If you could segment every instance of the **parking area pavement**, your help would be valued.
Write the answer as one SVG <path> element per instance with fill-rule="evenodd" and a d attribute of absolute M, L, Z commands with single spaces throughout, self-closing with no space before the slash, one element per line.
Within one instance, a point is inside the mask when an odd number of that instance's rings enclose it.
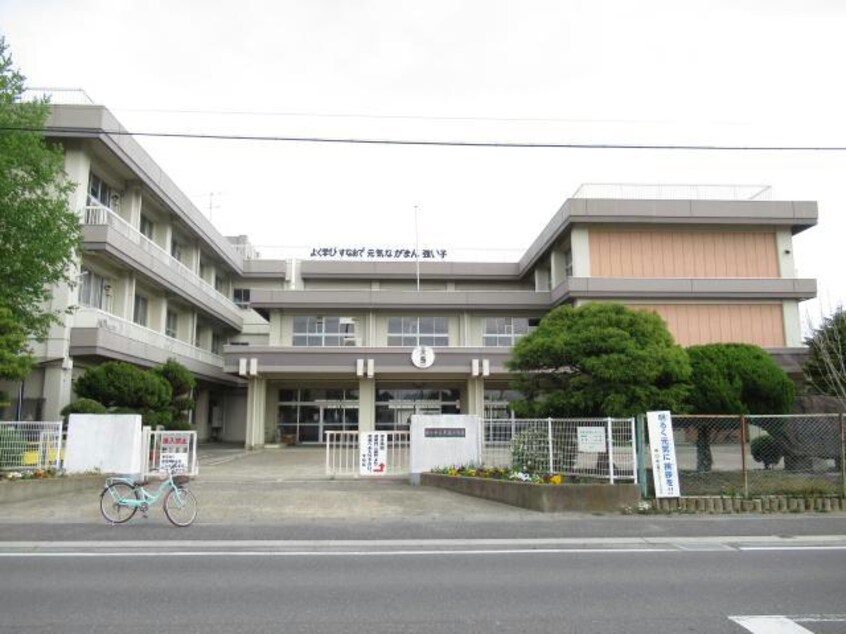
<path fill-rule="evenodd" d="M 373 521 L 378 520 L 490 520 L 505 521 L 537 517 L 543 514 L 433 488 L 411 485 L 407 478 L 363 479 L 328 479 L 325 475 L 325 454 L 322 448 L 271 448 L 248 452 L 236 446 L 210 445 L 199 448 L 199 474 L 190 484 L 200 504 L 199 524 L 272 524 L 313 520 Z M 0 508 L 0 523 L 75 523 L 102 522 L 98 507 L 100 486 L 36 500 L 3 504 Z M 151 518 L 163 515 L 157 504 L 150 512 Z"/>

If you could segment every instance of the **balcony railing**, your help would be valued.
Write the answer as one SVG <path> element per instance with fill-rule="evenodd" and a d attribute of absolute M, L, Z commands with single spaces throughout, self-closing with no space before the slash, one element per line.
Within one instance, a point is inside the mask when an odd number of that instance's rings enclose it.
<path fill-rule="evenodd" d="M 685 200 L 729 200 L 734 201 L 753 200 L 772 200 L 771 186 L 763 185 L 716 184 L 623 184 L 601 183 L 585 183 L 580 186 L 570 198 L 609 199 Z"/>
<path fill-rule="evenodd" d="M 163 333 L 158 332 L 98 309 L 89 307 L 82 307 L 74 313 L 73 328 L 102 328 L 123 338 L 160 349 L 166 352 L 168 356 L 177 356 L 191 359 L 218 367 L 223 367 L 223 357 L 206 350 L 167 336 Z"/>
<path fill-rule="evenodd" d="M 168 266 L 178 277 L 183 286 L 191 287 L 200 292 L 216 303 L 222 303 L 228 311 L 238 311 L 237 307 L 231 299 L 220 292 L 164 249 L 148 238 L 108 208 L 100 205 L 92 205 L 85 208 L 84 224 L 92 226 L 107 226 L 131 241 L 144 251 L 162 263 Z"/>

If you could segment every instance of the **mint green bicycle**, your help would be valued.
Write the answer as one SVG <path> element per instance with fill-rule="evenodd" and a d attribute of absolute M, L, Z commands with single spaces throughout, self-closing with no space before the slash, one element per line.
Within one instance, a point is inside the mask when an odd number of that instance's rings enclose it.
<path fill-rule="evenodd" d="M 139 509 L 145 517 L 150 506 L 163 497 L 163 509 L 169 521 L 177 527 L 186 527 L 193 523 L 196 517 L 198 505 L 194 494 L 186 487 L 190 477 L 183 475 L 174 475 L 173 469 L 169 468 L 166 477 L 154 492 L 150 492 L 145 487 L 150 481 L 138 481 L 130 476 L 111 477 L 106 480 L 104 488 L 100 496 L 100 510 L 104 518 L 112 525 L 124 523 L 131 519 Z"/>

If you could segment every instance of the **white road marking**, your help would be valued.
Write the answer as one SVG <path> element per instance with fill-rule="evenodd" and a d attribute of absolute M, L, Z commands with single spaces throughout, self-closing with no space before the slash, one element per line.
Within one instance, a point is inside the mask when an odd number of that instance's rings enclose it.
<path fill-rule="evenodd" d="M 786 616 L 767 615 L 765 616 L 732 616 L 728 618 L 741 626 L 753 634 L 814 634 L 810 631 Z"/>
<path fill-rule="evenodd" d="M 679 552 L 672 548 L 640 548 L 636 549 L 505 549 L 483 550 L 382 550 L 360 551 L 152 551 L 108 552 L 69 552 L 65 551 L 49 552 L 0 552 L 0 558 L 53 557 L 185 557 L 195 556 L 258 557 L 344 556 L 348 557 L 444 555 L 511 555 L 562 554 L 625 554 Z"/>

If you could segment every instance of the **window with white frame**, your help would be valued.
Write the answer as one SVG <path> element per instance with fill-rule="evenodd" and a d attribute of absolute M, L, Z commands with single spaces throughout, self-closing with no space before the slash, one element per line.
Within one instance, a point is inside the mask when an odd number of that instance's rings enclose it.
<path fill-rule="evenodd" d="M 133 322 L 142 326 L 147 326 L 148 318 L 148 299 L 144 296 L 136 293 L 134 297 L 133 318 Z"/>
<path fill-rule="evenodd" d="M 485 319 L 485 323 L 483 337 L 483 345 L 487 347 L 511 347 L 521 337 L 527 334 L 537 326 L 539 320 L 519 317 L 490 317 Z"/>
<path fill-rule="evenodd" d="M 120 196 L 102 179 L 97 175 L 91 172 L 89 176 L 88 205 L 100 205 L 109 208 L 116 208 Z"/>
<path fill-rule="evenodd" d="M 168 309 L 166 315 L 165 334 L 169 337 L 176 338 L 178 333 L 178 315 L 175 311 Z"/>
<path fill-rule="evenodd" d="M 295 316 L 293 323 L 293 333 L 292 346 L 322 347 L 333 346 L 353 346 L 357 345 L 355 333 L 355 321 L 352 317 L 334 316 Z"/>
<path fill-rule="evenodd" d="M 415 347 L 419 345 L 436 346 L 444 347 L 449 345 L 448 320 L 446 316 L 421 316 L 417 317 L 388 317 L 388 346 Z"/>
<path fill-rule="evenodd" d="M 245 308 L 249 307 L 251 294 L 249 288 L 233 288 L 233 299 L 234 303 L 240 307 Z"/>
<path fill-rule="evenodd" d="M 154 224 L 152 220 L 146 215 L 142 214 L 140 220 L 140 233 L 150 240 L 153 240 L 154 232 Z"/>
<path fill-rule="evenodd" d="M 79 296 L 79 305 L 105 310 L 108 310 L 108 302 L 111 291 L 111 285 L 109 280 L 87 268 L 83 267 L 81 271 L 81 280 Z"/>

